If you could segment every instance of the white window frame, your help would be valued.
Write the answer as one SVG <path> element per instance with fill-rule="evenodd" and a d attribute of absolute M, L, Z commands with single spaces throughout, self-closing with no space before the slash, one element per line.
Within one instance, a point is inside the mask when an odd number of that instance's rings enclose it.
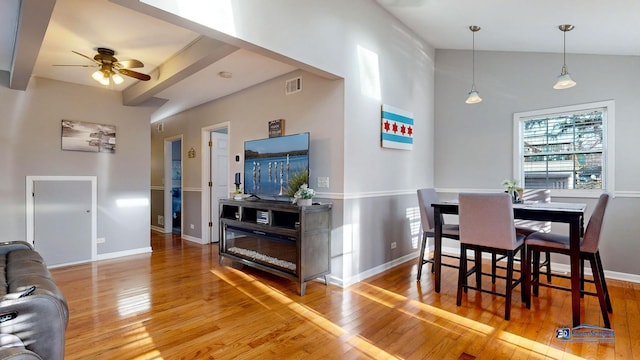
<path fill-rule="evenodd" d="M 550 116 L 567 113 L 583 112 L 592 109 L 605 108 L 605 113 L 603 119 L 603 146 L 604 178 L 602 189 L 551 189 L 551 196 L 564 197 L 597 197 L 603 192 L 608 192 L 613 193 L 615 190 L 615 161 L 614 145 L 615 123 L 615 100 L 607 100 L 603 101 L 559 107 L 524 112 L 514 113 L 513 118 L 514 122 L 513 131 L 513 151 L 514 155 L 513 162 L 513 178 L 524 184 L 524 174 L 523 165 L 524 157 L 523 134 L 523 126 L 524 121 L 533 117 L 539 117 Z"/>

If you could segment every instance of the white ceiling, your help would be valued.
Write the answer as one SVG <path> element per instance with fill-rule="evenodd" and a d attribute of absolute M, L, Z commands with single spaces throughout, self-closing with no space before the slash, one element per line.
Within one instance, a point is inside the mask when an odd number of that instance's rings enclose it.
<path fill-rule="evenodd" d="M 468 27 L 473 24 L 482 27 L 476 35 L 476 50 L 539 52 L 561 53 L 563 48 L 563 36 L 558 26 L 562 24 L 572 24 L 576 28 L 567 34 L 567 52 L 581 54 L 640 55 L 640 1 L 636 0 L 457 0 L 376 0 L 392 14 L 406 24 L 426 41 L 437 49 L 470 49 L 472 44 L 472 34 Z"/>
<path fill-rule="evenodd" d="M 152 98 L 162 98 L 165 104 L 151 117 L 154 121 L 197 105 L 235 92 L 297 69 L 295 63 L 288 64 L 209 39 L 204 39 L 196 33 L 105 0 L 1 0 L 0 5 L 0 71 L 6 71 L 17 78 L 21 73 L 91 86 L 103 87 L 89 76 L 96 69 L 81 67 L 57 67 L 53 64 L 91 65 L 90 61 L 71 52 L 77 51 L 93 58 L 97 46 L 115 49 L 118 60 L 139 59 L 146 67 L 135 70 L 152 75 L 152 80 L 145 84 L 130 78 L 110 90 L 123 91 L 124 104 L 136 105 Z M 437 49 L 470 49 L 472 37 L 468 25 L 478 25 L 483 28 L 476 36 L 476 50 L 562 53 L 562 35 L 557 26 L 568 22 L 576 28 L 567 35 L 567 53 L 625 55 L 640 55 L 640 0 L 534 0 L 377 0 L 377 2 Z M 18 15 L 22 5 L 22 25 L 35 28 L 35 35 L 20 33 L 15 44 Z M 35 62 L 31 68 L 24 59 L 33 45 L 39 44 L 37 27 L 32 23 L 41 23 L 41 46 L 32 51 Z M 234 74 L 230 80 L 217 75 L 222 70 Z M 55 4 L 52 11 L 46 9 L 46 3 Z M 18 64 L 11 64 L 14 57 L 18 57 Z"/>

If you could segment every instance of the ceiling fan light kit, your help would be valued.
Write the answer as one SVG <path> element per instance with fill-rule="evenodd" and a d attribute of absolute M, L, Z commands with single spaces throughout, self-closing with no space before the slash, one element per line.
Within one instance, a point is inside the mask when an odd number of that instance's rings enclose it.
<path fill-rule="evenodd" d="M 145 66 L 141 61 L 135 59 L 120 61 L 115 57 L 115 51 L 108 48 L 97 47 L 97 53 L 93 58 L 73 50 L 72 52 L 85 58 L 96 64 L 92 65 L 54 65 L 57 66 L 69 66 L 92 67 L 99 67 L 99 69 L 92 74 L 92 78 L 104 86 L 108 86 L 112 84 L 118 85 L 124 82 L 123 75 L 143 81 L 149 81 L 151 76 L 135 71 L 129 69 L 134 68 L 140 68 Z"/>

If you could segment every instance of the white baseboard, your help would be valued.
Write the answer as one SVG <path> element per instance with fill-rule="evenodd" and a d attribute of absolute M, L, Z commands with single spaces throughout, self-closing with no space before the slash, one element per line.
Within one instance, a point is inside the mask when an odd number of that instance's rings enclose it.
<path fill-rule="evenodd" d="M 102 260 L 111 259 L 128 256 L 135 255 L 150 253 L 152 252 L 152 248 L 150 247 L 144 247 L 146 248 L 141 248 L 123 251 L 110 253 L 100 254 L 97 256 L 96 260 Z"/>
<path fill-rule="evenodd" d="M 184 234 L 180 237 L 182 237 L 182 239 L 192 242 L 194 242 L 203 245 L 205 244 L 201 238 L 193 237 L 194 236 L 184 235 Z"/>
<path fill-rule="evenodd" d="M 329 282 L 334 285 L 344 288 L 368 278 L 381 273 L 389 269 L 398 265 L 412 260 L 416 258 L 418 254 L 416 253 L 411 253 L 378 266 L 357 274 L 353 276 L 346 280 L 329 275 Z"/>
<path fill-rule="evenodd" d="M 163 233 L 165 233 L 164 228 L 159 227 L 157 226 L 151 225 L 150 227 L 152 231 L 156 231 L 157 232 L 165 234 Z"/>

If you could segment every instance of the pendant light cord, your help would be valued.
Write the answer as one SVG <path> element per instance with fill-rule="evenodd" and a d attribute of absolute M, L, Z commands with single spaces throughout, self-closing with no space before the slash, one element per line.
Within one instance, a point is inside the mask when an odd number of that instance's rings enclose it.
<path fill-rule="evenodd" d="M 475 89 L 475 32 L 472 32 L 472 76 L 472 88 Z"/>

